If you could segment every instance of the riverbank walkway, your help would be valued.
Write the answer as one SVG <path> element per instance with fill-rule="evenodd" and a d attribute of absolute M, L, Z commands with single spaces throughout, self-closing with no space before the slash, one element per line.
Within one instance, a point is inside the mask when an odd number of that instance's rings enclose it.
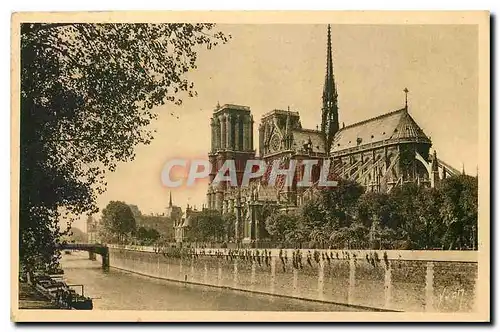
<path fill-rule="evenodd" d="M 61 309 L 57 305 L 53 303 L 48 299 L 28 284 L 20 281 L 19 286 L 19 295 L 18 299 L 19 303 L 19 309 Z"/>

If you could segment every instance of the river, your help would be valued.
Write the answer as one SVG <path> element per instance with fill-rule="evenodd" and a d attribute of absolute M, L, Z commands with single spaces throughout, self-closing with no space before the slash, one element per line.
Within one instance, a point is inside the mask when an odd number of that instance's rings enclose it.
<path fill-rule="evenodd" d="M 360 309 L 338 305 L 285 298 L 268 295 L 253 294 L 239 291 L 181 283 L 147 277 L 111 268 L 109 272 L 102 271 L 100 262 L 89 260 L 86 252 L 75 252 L 70 255 L 64 255 L 61 261 L 65 274 L 65 278 L 68 284 L 84 284 L 85 295 L 94 298 L 94 309 L 99 310 L 171 310 L 175 311 L 190 310 L 197 310 L 210 311 L 214 310 L 227 311 L 360 311 Z"/>

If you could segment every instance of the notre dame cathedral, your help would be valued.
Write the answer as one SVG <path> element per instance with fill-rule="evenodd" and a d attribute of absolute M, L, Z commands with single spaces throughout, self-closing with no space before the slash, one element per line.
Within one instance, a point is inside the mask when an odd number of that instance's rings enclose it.
<path fill-rule="evenodd" d="M 207 208 L 236 215 L 235 238 L 243 243 L 252 243 L 265 237 L 265 206 L 281 209 L 294 209 L 314 194 L 315 188 L 297 187 L 296 182 L 302 178 L 303 171 L 300 167 L 300 160 L 318 160 L 318 166 L 312 170 L 312 182 L 318 181 L 320 166 L 324 160 L 330 159 L 330 173 L 344 179 L 354 180 L 364 186 L 369 191 L 389 192 L 392 188 L 407 182 L 414 182 L 424 186 L 435 186 L 439 180 L 458 171 L 437 158 L 436 152 L 430 153 L 432 142 L 411 116 L 406 101 L 404 107 L 373 118 L 345 126 L 339 126 L 338 98 L 333 69 L 330 26 L 328 25 L 326 71 L 322 100 L 321 127 L 317 129 L 307 129 L 302 127 L 299 113 L 288 109 L 270 111 L 261 118 L 258 129 L 259 153 L 254 149 L 254 121 L 250 107 L 237 105 L 217 105 L 211 120 L 211 149 L 209 156 L 212 167 L 207 195 Z M 229 159 L 235 160 L 239 184 L 248 159 L 262 158 L 268 165 L 278 158 L 285 169 L 288 160 L 297 160 L 297 172 L 292 186 L 275 185 L 266 187 L 261 180 L 255 181 L 248 187 L 231 187 L 223 182 L 216 185 L 212 183 L 218 169 Z"/>

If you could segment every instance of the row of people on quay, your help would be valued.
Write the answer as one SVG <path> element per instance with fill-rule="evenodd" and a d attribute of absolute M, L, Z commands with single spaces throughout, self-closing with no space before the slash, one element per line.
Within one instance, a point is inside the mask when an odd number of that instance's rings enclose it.
<path fill-rule="evenodd" d="M 205 256 L 209 256 L 227 260 L 236 260 L 253 261 L 260 265 L 264 264 L 269 267 L 271 263 L 272 251 L 267 249 L 219 249 L 191 248 L 187 247 L 183 248 L 163 247 L 158 246 L 154 248 L 154 252 L 170 258 L 190 258 L 195 259 Z M 296 249 L 292 251 L 291 263 L 294 269 L 303 269 L 305 265 L 312 267 L 318 266 L 321 261 L 329 263 L 334 260 L 356 260 L 366 259 L 367 263 L 375 267 L 381 264 L 383 259 L 386 269 L 390 265 L 386 251 L 381 258 L 376 251 L 370 253 L 366 253 L 364 257 L 355 255 L 356 253 L 343 250 L 339 251 L 329 251 L 309 250 L 304 255 L 304 250 Z M 279 249 L 278 257 L 285 269 L 289 261 L 288 254 L 288 250 Z"/>

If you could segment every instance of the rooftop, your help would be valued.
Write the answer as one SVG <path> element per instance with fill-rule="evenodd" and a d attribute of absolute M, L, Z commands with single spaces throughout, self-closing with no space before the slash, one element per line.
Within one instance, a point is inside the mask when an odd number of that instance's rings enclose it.
<path fill-rule="evenodd" d="M 239 110 L 243 111 L 250 112 L 250 107 L 242 105 L 230 104 L 225 104 L 221 106 L 219 105 L 215 108 L 214 113 L 218 113 L 223 111 L 224 110 L 228 109 L 235 110 Z"/>
<path fill-rule="evenodd" d="M 398 110 L 377 116 L 345 127 L 339 130 L 335 136 L 332 145 L 331 152 L 338 152 L 346 149 L 378 142 L 396 139 L 414 139 L 419 141 L 432 143 L 408 112 L 406 107 Z"/>
<path fill-rule="evenodd" d="M 275 109 L 273 110 L 268 112 L 263 115 L 262 118 L 263 119 L 270 116 L 275 114 L 284 115 L 290 114 L 291 116 L 300 117 L 299 112 L 290 111 Z"/>
<path fill-rule="evenodd" d="M 308 143 L 310 139 L 312 152 L 319 153 L 325 153 L 325 143 L 323 134 L 321 131 L 306 129 L 292 129 L 293 139 L 293 144 L 292 149 L 299 152 L 304 150 L 304 145 Z"/>

